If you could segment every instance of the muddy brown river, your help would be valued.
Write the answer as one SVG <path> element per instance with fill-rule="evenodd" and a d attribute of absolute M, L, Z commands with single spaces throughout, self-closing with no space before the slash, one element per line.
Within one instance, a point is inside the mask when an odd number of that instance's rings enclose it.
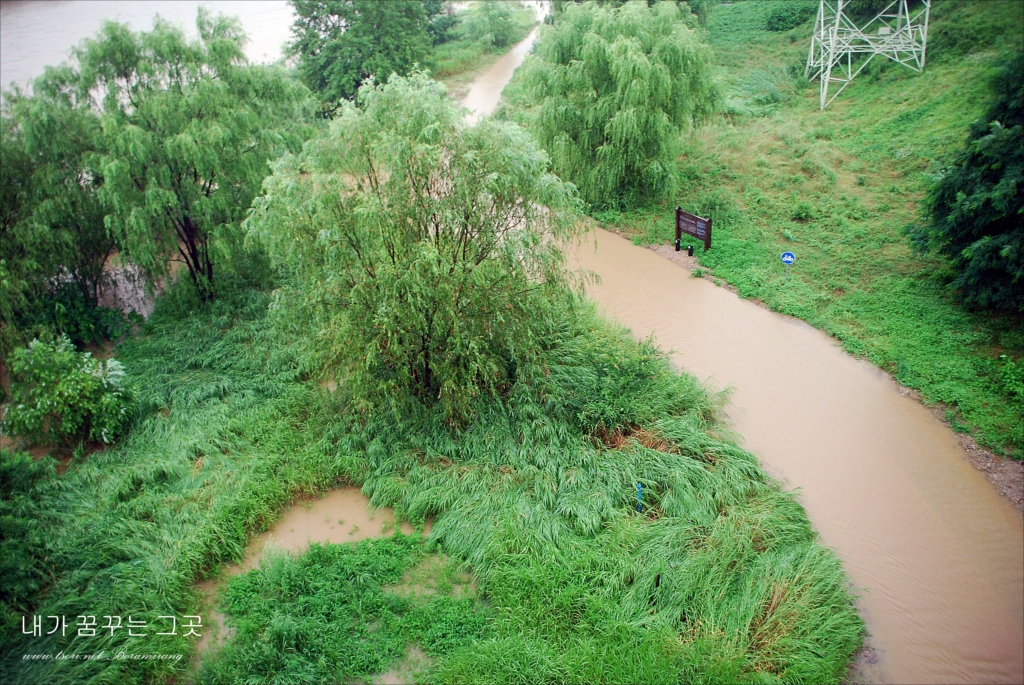
<path fill-rule="evenodd" d="M 965 459 L 952 431 L 918 402 L 901 395 L 889 377 L 871 365 L 848 356 L 830 337 L 802 322 L 770 312 L 705 279 L 695 278 L 677 264 L 609 232 L 597 230 L 572 252 L 574 265 L 597 272 L 601 282 L 586 289 L 605 315 L 629 327 L 638 339 L 653 334 L 675 364 L 718 387 L 734 387 L 728 412 L 729 424 L 742 436 L 742 445 L 757 454 L 767 471 L 795 490 L 825 544 L 836 549 L 861 596 L 859 607 L 879 660 L 865 665 L 855 677 L 877 682 L 916 683 L 1024 683 L 1024 527 L 1020 516 Z"/>
<path fill-rule="evenodd" d="M 663 257 L 608 232 L 598 229 L 572 252 L 573 265 L 596 272 L 601 281 L 587 289 L 605 315 L 629 327 L 638 339 L 652 334 L 679 367 L 719 388 L 733 387 L 727 420 L 769 473 L 796 491 L 824 543 L 836 549 L 861 596 L 857 605 L 870 633 L 871 659 L 861 659 L 852 678 L 870 683 L 1024 683 L 1024 523 L 1019 515 L 966 460 L 951 430 L 917 401 L 900 394 L 892 379 L 871 364 L 850 357 L 830 337 L 801 321 L 770 312 L 688 272 Z M 472 122 L 495 109 L 502 89 L 535 40 L 534 34 L 476 82 L 465 101 Z"/>

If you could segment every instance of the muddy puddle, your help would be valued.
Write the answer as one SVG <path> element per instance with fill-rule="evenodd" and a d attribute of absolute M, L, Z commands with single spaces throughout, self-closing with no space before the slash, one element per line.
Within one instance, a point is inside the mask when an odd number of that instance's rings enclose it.
<path fill-rule="evenodd" d="M 202 613 L 205 630 L 196 648 L 196 668 L 203 654 L 226 641 L 232 636 L 231 627 L 226 627 L 224 615 L 215 608 L 217 592 L 223 587 L 227 578 L 258 567 L 261 559 L 268 551 L 283 551 L 295 555 L 301 554 L 313 543 L 327 543 L 338 544 L 391 535 L 396 530 L 393 509 L 373 509 L 359 487 L 345 487 L 333 490 L 319 499 L 298 502 L 289 507 L 273 527 L 254 538 L 246 548 L 241 563 L 226 566 L 218 578 L 206 581 L 197 585 L 205 596 Z M 404 523 L 396 528 L 407 535 L 415 531 L 410 524 Z M 429 533 L 430 526 L 428 521 L 423 534 Z"/>
<path fill-rule="evenodd" d="M 586 289 L 605 315 L 629 327 L 638 339 L 652 334 L 674 363 L 718 388 L 735 387 L 728 411 L 728 424 L 742 436 L 744 447 L 757 454 L 767 471 L 795 490 L 825 544 L 836 549 L 861 596 L 859 604 L 878 663 L 863 659 L 855 680 L 906 683 L 1024 683 L 1024 527 L 1020 514 L 995 493 L 983 475 L 966 461 L 952 431 L 918 402 L 899 394 L 896 384 L 881 371 L 844 353 L 834 340 L 803 322 L 772 313 L 614 234 L 598 229 L 573 250 L 573 265 L 596 272 L 602 281 Z"/>

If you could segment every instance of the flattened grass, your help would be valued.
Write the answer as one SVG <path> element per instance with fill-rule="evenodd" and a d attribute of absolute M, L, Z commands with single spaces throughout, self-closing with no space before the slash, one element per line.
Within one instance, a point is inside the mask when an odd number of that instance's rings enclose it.
<path fill-rule="evenodd" d="M 315 547 L 300 558 L 282 557 L 230 582 L 224 604 L 239 632 L 220 655 L 209 655 L 198 677 L 210 681 L 325 682 L 366 677 L 390 667 L 412 641 L 435 659 L 424 677 L 433 682 L 838 682 L 864 632 L 837 556 L 819 545 L 801 507 L 758 469 L 755 457 L 715 434 L 716 398 L 691 377 L 675 375 L 659 352 L 601 321 L 581 302 L 554 309 L 543 355 L 520 367 L 508 397 L 483 403 L 476 422 L 458 435 L 428 409 L 415 416 L 349 413 L 344 388 L 329 396 L 308 375 L 296 341 L 279 337 L 267 319 L 268 294 L 248 291 L 191 314 L 167 300 L 138 339 L 117 350 L 141 391 L 144 405 L 127 441 L 75 464 L 61 477 L 43 463 L 26 479 L 6 454 L 3 552 L 29 573 L 16 585 L 11 565 L 4 566 L 4 683 L 163 682 L 184 678 L 194 644 L 183 636 L 131 638 L 122 630 L 93 637 L 20 635 L 20 615 L 131 615 L 157 626 L 158 615 L 196 615 L 199 598 L 193 584 L 230 559 L 298 493 L 320 491 L 342 481 L 361 484 L 375 506 L 395 506 L 399 517 L 434 521 L 427 545 L 400 536 L 356 545 Z M 440 551 L 473 572 L 481 601 L 381 592 L 426 552 Z M 183 654 L 181 661 L 23 662 L 22 653 L 70 653 Z M 636 483 L 645 486 L 641 513 L 636 510 Z"/>
<path fill-rule="evenodd" d="M 265 527 L 297 493 L 319 491 L 346 474 L 350 463 L 327 454 L 303 430 L 313 416 L 318 392 L 303 383 L 297 359 L 264 325 L 269 295 L 250 291 L 225 298 L 200 314 L 186 314 L 172 299 L 163 301 L 139 338 L 116 349 L 141 397 L 141 410 L 128 437 L 120 445 L 72 462 L 67 472 L 58 477 L 47 458 L 28 479 L 16 457 L 4 452 L 3 555 L 3 650 L 0 679 L 4 683 L 160 682 L 181 676 L 194 649 L 190 638 L 155 635 L 169 630 L 161 615 L 185 616 L 197 614 L 198 600 L 192 585 L 217 564 L 239 558 L 250 536 Z M 38 637 L 21 634 L 22 616 L 66 616 L 69 629 Z M 101 628 L 107 616 L 121 616 L 124 628 L 80 637 L 75 626 L 79 615 L 96 617 Z M 23 654 L 59 654 L 106 654 L 106 659 L 23 661 Z M 182 655 L 181 661 L 129 661 L 109 658 L 116 653 Z M 128 615 L 149 625 L 146 637 L 130 637 L 126 628 Z M 54 620 L 44 619 L 46 633 Z"/>
<path fill-rule="evenodd" d="M 549 338 L 550 351 L 535 368 L 521 368 L 520 383 L 503 405 L 494 406 L 458 438 L 419 419 L 406 422 L 372 418 L 354 431 L 346 449 L 362 454 L 369 468 L 364 490 L 376 506 L 391 506 L 411 520 L 434 519 L 429 540 L 472 567 L 482 593 L 495 613 L 492 636 L 440 658 L 430 675 L 435 682 L 838 682 L 861 639 L 861 621 L 852 608 L 846 578 L 835 555 L 819 545 L 801 507 L 763 474 L 752 455 L 711 434 L 718 401 L 691 377 L 675 375 L 654 347 L 635 343 L 585 310 L 565 315 Z M 637 512 L 636 483 L 643 483 L 642 512 Z"/>

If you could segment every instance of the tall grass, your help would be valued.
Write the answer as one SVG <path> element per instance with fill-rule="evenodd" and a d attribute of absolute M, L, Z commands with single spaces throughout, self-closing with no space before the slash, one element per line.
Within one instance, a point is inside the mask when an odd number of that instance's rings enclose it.
<path fill-rule="evenodd" d="M 269 294 L 244 289 L 194 313 L 181 291 L 164 300 L 139 337 L 117 350 L 140 390 L 143 408 L 124 444 L 73 463 L 66 473 L 4 453 L 4 650 L 1 675 L 4 683 L 164 682 L 183 678 L 194 645 L 182 635 L 129 638 L 124 630 L 92 637 L 22 636 L 21 615 L 130 615 L 156 626 L 158 615 L 197 615 L 200 598 L 192 585 L 222 562 L 239 558 L 246 542 L 299 493 L 319 491 L 340 481 L 360 483 L 375 506 L 394 506 L 401 518 L 434 521 L 427 545 L 471 569 L 488 608 L 452 599 L 395 598 L 380 593 L 425 552 L 420 543 L 399 537 L 363 546 L 318 546 L 299 559 L 280 557 L 229 584 L 224 604 L 239 632 L 220 655 L 208 658 L 199 677 L 214 682 L 332 682 L 386 670 L 413 640 L 435 659 L 426 677 L 435 682 L 711 682 L 838 681 L 863 632 L 840 565 L 833 552 L 819 546 L 801 507 L 758 469 L 756 459 L 716 433 L 715 412 L 723 398 L 710 395 L 693 377 L 676 375 L 651 344 L 637 344 L 578 302 L 553 307 L 539 361 L 521 367 L 507 397 L 483 401 L 476 422 L 459 434 L 430 410 L 403 415 L 350 413 L 344 387 L 330 396 L 309 380 L 297 339 L 276 333 L 267 316 Z M 181 661 L 22 661 L 23 653 L 181 654 Z M 643 483 L 642 511 L 636 512 L 636 483 Z"/>
<path fill-rule="evenodd" d="M 143 409 L 123 444 L 72 462 L 67 472 L 58 477 L 49 457 L 29 471 L 19 457 L 4 452 L 3 543 L 3 651 L 0 679 L 4 683 L 160 682 L 181 674 L 194 647 L 179 628 L 179 637 L 154 635 L 168 630 L 160 615 L 186 616 L 199 613 L 193 583 L 220 562 L 239 558 L 250 535 L 266 526 L 296 493 L 317 491 L 349 474 L 352 463 L 325 453 L 303 429 L 313 416 L 317 393 L 302 383 L 298 361 L 264 324 L 268 295 L 250 291 L 225 298 L 200 313 L 186 314 L 181 292 L 162 302 L 138 339 L 120 345 L 116 353 L 140 392 Z M 79 615 L 96 616 L 101 627 L 109 615 L 146 621 L 150 628 L 146 637 L 129 637 L 125 629 L 80 638 L 74 625 Z M 21 634 L 22 616 L 66 616 L 67 635 L 34 636 Z M 107 659 L 24 661 L 23 654 L 61 653 L 84 655 L 105 652 Z M 183 654 L 182 661 L 128 661 L 109 658 L 120 651 L 130 654 Z M 54 622 L 44 618 L 46 633 Z"/>

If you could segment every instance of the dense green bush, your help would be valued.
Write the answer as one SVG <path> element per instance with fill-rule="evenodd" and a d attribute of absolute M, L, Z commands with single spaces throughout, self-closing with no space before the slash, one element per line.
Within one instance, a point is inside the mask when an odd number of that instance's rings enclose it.
<path fill-rule="evenodd" d="M 935 249 L 949 259 L 955 274 L 950 284 L 969 306 L 975 306 L 1024 311 L 1024 80 L 1024 56 L 1023 52 L 1004 65 L 994 81 L 996 97 L 986 114 L 972 125 L 967 143 L 929 191 L 925 203 L 930 225 L 911 229 L 911 239 L 917 247 Z"/>
<path fill-rule="evenodd" d="M 816 14 L 817 8 L 815 4 L 803 2 L 783 2 L 773 7 L 766 18 L 766 30 L 778 32 L 790 30 L 805 22 Z"/>
<path fill-rule="evenodd" d="M 25 437 L 36 443 L 114 442 L 126 429 L 130 418 L 133 393 L 125 384 L 123 366 L 113 358 L 103 362 L 93 358 L 89 352 L 79 353 L 65 336 L 50 343 L 34 340 L 28 347 L 16 350 L 11 357 L 11 401 L 3 422 L 4 432 Z"/>
<path fill-rule="evenodd" d="M 115 340 L 128 330 L 130 321 L 121 311 L 100 306 L 84 296 L 80 289 L 74 283 L 63 283 L 51 292 L 41 295 L 31 303 L 29 309 L 16 319 L 19 329 L 28 332 L 51 332 L 57 335 L 64 335 L 77 347 L 101 343 L 105 340 Z M 140 320 L 139 316 L 133 313 L 131 319 Z"/>
<path fill-rule="evenodd" d="M 507 47 L 515 34 L 515 23 L 513 17 L 513 10 L 510 3 L 500 0 L 483 0 L 478 8 L 466 15 L 463 24 L 466 36 L 472 40 L 478 40 L 497 48 Z"/>
<path fill-rule="evenodd" d="M 290 45 L 292 52 L 299 57 L 298 71 L 304 83 L 332 107 L 340 100 L 353 98 L 363 81 L 373 75 L 380 82 L 386 81 L 393 72 L 402 75 L 409 73 L 417 63 L 423 64 L 428 56 L 429 48 L 446 22 L 439 18 L 434 40 L 428 33 L 428 17 L 422 0 L 290 0 L 296 15 L 292 30 L 294 38 Z"/>

